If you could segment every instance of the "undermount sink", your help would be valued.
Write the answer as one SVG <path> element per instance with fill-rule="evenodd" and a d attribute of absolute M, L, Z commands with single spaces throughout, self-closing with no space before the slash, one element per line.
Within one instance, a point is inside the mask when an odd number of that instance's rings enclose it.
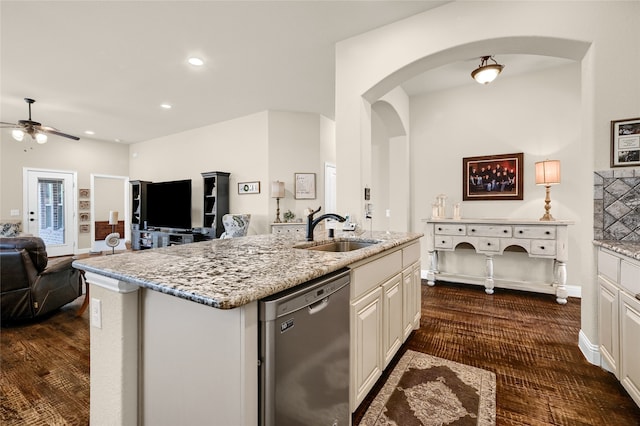
<path fill-rule="evenodd" d="M 367 241 L 342 240 L 340 241 L 333 241 L 326 243 L 314 245 L 310 245 L 306 244 L 302 246 L 296 246 L 295 248 L 311 250 L 333 252 L 347 252 L 364 248 L 380 243 L 376 241 L 367 240 Z"/>

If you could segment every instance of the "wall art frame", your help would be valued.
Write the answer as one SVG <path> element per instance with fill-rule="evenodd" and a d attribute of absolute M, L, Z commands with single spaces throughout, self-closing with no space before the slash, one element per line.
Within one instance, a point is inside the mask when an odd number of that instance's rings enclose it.
<path fill-rule="evenodd" d="M 631 119 L 615 120 L 611 121 L 611 152 L 610 167 L 628 167 L 640 165 L 640 117 Z"/>
<path fill-rule="evenodd" d="M 258 181 L 255 181 L 251 182 L 239 182 L 238 185 L 238 194 L 242 195 L 245 194 L 259 194 L 260 192 L 260 182 Z"/>
<path fill-rule="evenodd" d="M 523 166 L 524 153 L 514 153 L 506 154 L 469 157 L 463 158 L 463 201 L 486 200 L 523 200 Z"/>
<path fill-rule="evenodd" d="M 316 199 L 316 173 L 294 173 L 294 193 L 295 199 Z"/>

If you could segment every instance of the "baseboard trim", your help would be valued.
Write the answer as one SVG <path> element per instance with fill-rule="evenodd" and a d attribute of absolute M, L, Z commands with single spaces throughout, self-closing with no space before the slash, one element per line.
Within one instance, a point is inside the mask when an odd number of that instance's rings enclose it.
<path fill-rule="evenodd" d="M 592 343 L 590 341 L 584 332 L 580 329 L 579 336 L 579 348 L 585 357 L 587 361 L 594 365 L 601 366 L 601 355 L 599 350 L 599 346 Z"/>

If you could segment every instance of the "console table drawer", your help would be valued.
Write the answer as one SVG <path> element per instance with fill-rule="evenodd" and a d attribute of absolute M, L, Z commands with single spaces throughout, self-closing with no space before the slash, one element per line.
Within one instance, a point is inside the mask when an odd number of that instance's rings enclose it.
<path fill-rule="evenodd" d="M 497 238 L 478 238 L 478 245 L 477 249 L 481 252 L 499 252 L 500 248 L 500 240 Z"/>
<path fill-rule="evenodd" d="M 514 229 L 514 238 L 541 239 L 556 239 L 556 227 L 539 226 L 527 227 L 516 226 Z"/>
<path fill-rule="evenodd" d="M 435 235 L 465 235 L 465 226 L 461 224 L 439 224 L 435 226 Z"/>
<path fill-rule="evenodd" d="M 556 252 L 556 241 L 542 240 L 532 240 L 530 248 L 530 254 L 538 256 L 555 256 Z"/>
<path fill-rule="evenodd" d="M 498 226 L 476 225 L 467 225 L 468 235 L 474 236 L 491 237 L 512 237 L 512 228 L 509 226 Z"/>
<path fill-rule="evenodd" d="M 439 235 L 435 237 L 435 239 L 434 244 L 436 249 L 449 249 L 453 248 L 453 238 L 450 236 L 445 236 Z"/>

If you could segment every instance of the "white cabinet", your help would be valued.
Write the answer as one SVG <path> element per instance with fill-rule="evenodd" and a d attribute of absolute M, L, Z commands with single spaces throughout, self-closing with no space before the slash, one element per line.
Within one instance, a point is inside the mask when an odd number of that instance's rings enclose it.
<path fill-rule="evenodd" d="M 420 244 L 415 242 L 351 265 L 351 382 L 350 407 L 353 412 L 372 388 L 384 370 L 411 332 L 419 326 L 420 318 Z"/>
<path fill-rule="evenodd" d="M 629 257 L 601 248 L 598 252 L 598 312 L 601 361 L 602 367 L 614 373 L 623 386 L 638 405 L 640 405 L 640 363 L 637 358 L 640 351 L 640 277 L 640 262 Z"/>
<path fill-rule="evenodd" d="M 271 223 L 271 234 L 281 234 L 294 235 L 302 237 L 306 237 L 306 224 L 301 222 L 291 222 L 287 223 Z"/>
<path fill-rule="evenodd" d="M 403 314 L 403 287 L 402 274 L 398 274 L 382 285 L 383 293 L 383 347 L 384 361 L 383 368 L 387 366 L 404 341 L 403 324 L 404 315 Z"/>
<path fill-rule="evenodd" d="M 361 401 L 372 387 L 380 376 L 382 371 L 382 363 L 380 349 L 382 345 L 382 289 L 377 287 L 356 301 L 352 303 L 352 343 L 351 348 L 352 356 L 358 360 L 352 367 L 351 393 L 355 400 Z"/>
<path fill-rule="evenodd" d="M 620 292 L 620 372 L 619 379 L 623 386 L 638 405 L 640 405 L 640 362 L 637 360 L 640 353 L 640 300 L 636 299 L 625 292 Z"/>

